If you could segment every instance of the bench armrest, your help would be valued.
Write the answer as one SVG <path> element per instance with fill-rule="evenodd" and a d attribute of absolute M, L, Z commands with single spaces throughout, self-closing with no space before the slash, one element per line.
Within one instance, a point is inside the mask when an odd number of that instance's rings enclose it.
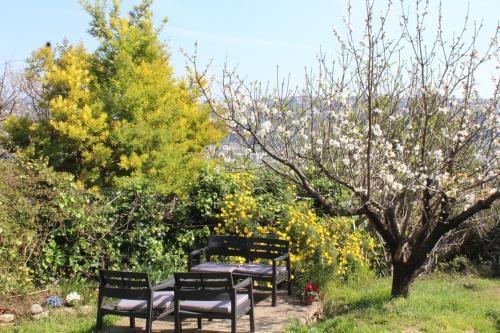
<path fill-rule="evenodd" d="M 278 257 L 273 259 L 273 262 L 279 262 L 289 260 L 290 256 L 289 252 L 284 254 Z"/>
<path fill-rule="evenodd" d="M 246 278 L 233 287 L 233 289 L 237 290 L 238 289 L 249 288 L 247 287 L 252 286 L 252 279 L 253 278 L 249 277 L 247 278 Z"/>
<path fill-rule="evenodd" d="M 202 253 L 204 253 L 207 251 L 208 247 L 203 247 L 203 248 L 193 251 L 189 254 L 188 261 L 188 270 L 190 270 L 192 266 L 193 262 L 193 259 L 197 257 L 200 257 Z"/>
<path fill-rule="evenodd" d="M 175 285 L 175 280 L 172 278 L 160 282 L 151 288 L 152 291 L 171 290 L 173 290 Z"/>
<path fill-rule="evenodd" d="M 209 248 L 207 247 L 203 247 L 203 248 L 193 251 L 188 255 L 191 257 L 199 256 L 203 253 L 207 251 L 206 250 Z"/>

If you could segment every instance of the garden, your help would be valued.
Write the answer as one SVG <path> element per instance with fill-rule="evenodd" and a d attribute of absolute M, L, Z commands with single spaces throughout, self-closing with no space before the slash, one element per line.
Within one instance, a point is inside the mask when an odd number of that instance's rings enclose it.
<path fill-rule="evenodd" d="M 353 10 L 349 3 L 343 29 L 332 32 L 340 47 L 335 61 L 320 53 L 316 72 L 306 73 L 304 88 L 291 88 L 280 77 L 274 85 L 247 81 L 227 64 L 218 77 L 198 57 L 203 50 L 196 42 L 192 52 L 183 51 L 188 68 L 185 78 L 174 75 L 167 43 L 161 39 L 162 25 L 155 24 L 151 0 L 140 1 L 126 14 L 118 1 L 81 1 L 90 21 L 88 33 L 97 41 L 96 49 L 66 40 L 34 50 L 24 69 L 18 72 L 6 65 L 0 75 L 0 332 L 96 333 L 100 325 L 110 332 L 122 323 L 118 316 L 105 316 L 101 324 L 96 316 L 109 281 L 139 287 L 139 281 L 127 282 L 123 272 L 148 273 L 132 277 L 144 279 L 152 300 L 156 283 L 171 289 L 172 303 L 168 316 L 190 315 L 182 293 L 193 293 L 193 281 L 183 282 L 185 271 L 196 282 L 196 301 L 214 296 L 205 290 L 204 279 L 230 279 L 230 288 L 242 290 L 247 277 L 251 277 L 245 315 L 254 311 L 253 288 L 273 306 L 291 302 L 311 312 L 309 321 L 288 318 L 282 332 L 497 332 L 500 327 L 500 178 L 500 88 L 498 27 L 481 54 L 475 47 L 484 33 L 478 28 L 463 31 L 448 41 L 439 14 L 439 29 L 430 36 L 425 33 L 430 2 L 416 0 L 415 8 L 402 6 L 396 37 L 387 35 L 395 8 L 390 2 L 379 15 L 370 0 L 363 5 L 364 23 L 361 36 L 352 28 Z M 496 61 L 491 95 L 487 98 L 478 93 L 480 67 Z M 196 271 L 196 265 L 212 261 L 233 266 L 230 271 Z M 240 273 L 250 262 L 265 271 Z M 174 332 L 174 322 L 165 330 L 153 324 L 154 332 Z M 256 312 L 257 331 L 266 331 Z M 231 321 L 223 321 L 226 332 L 231 331 Z M 255 295 L 255 308 L 263 307 Z"/>

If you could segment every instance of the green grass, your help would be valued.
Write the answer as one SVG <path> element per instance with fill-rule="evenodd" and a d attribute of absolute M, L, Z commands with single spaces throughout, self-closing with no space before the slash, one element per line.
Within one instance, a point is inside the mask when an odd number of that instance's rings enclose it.
<path fill-rule="evenodd" d="M 289 332 L 294 333 L 345 332 L 353 333 L 398 332 L 410 333 L 427 332 L 466 332 L 470 333 L 489 332 L 500 332 L 500 279 L 486 279 L 469 276 L 436 275 L 418 279 L 414 285 L 411 294 L 408 298 L 390 300 L 389 296 L 390 288 L 390 279 L 370 279 L 360 282 L 341 285 L 332 283 L 325 288 L 325 312 L 327 319 L 312 326 L 300 326 L 295 324 L 290 327 Z"/>
<path fill-rule="evenodd" d="M 61 280 L 57 285 L 50 286 L 49 295 L 57 295 L 64 299 L 64 296 L 73 291 L 77 291 L 82 296 L 82 302 L 76 307 L 74 313 L 63 312 L 62 309 L 51 309 L 47 318 L 36 320 L 31 319 L 29 315 L 25 315 L 21 323 L 11 327 L 0 328 L 0 333 L 91 333 L 95 332 L 97 295 L 95 283 L 77 279 Z M 117 318 L 106 316 L 104 319 L 105 326 L 110 325 Z M 82 305 L 90 305 L 93 309 L 88 313 L 83 313 L 81 309 Z"/>
<path fill-rule="evenodd" d="M 434 275 L 417 280 L 409 298 L 389 300 L 390 279 L 365 279 L 356 283 L 342 284 L 330 283 L 323 292 L 325 296 L 325 312 L 328 318 L 312 326 L 304 326 L 292 325 L 289 329 L 289 333 L 312 333 L 329 332 L 350 333 L 401 332 L 408 333 L 431 332 L 464 332 L 473 333 L 500 332 L 500 279 L 485 279 L 469 276 Z M 37 321 L 27 320 L 14 327 L 0 329 L 1 333 L 39 333 L 43 332 L 58 333 L 94 333 L 95 313 L 72 315 L 65 313 L 52 313 L 48 318 Z M 111 324 L 108 318 L 107 325 Z"/>
<path fill-rule="evenodd" d="M 96 317 L 95 313 L 73 315 L 65 313 L 51 313 L 48 318 L 37 320 L 28 320 L 24 321 L 19 325 L 7 328 L 0 329 L 2 333 L 77 333 L 90 333 L 95 332 L 95 325 Z M 110 317 L 105 317 L 105 325 L 111 324 Z"/>

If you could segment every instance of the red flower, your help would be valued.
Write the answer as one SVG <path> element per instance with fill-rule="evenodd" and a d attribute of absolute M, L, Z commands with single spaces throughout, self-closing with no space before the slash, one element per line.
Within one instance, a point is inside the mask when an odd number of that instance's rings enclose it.
<path fill-rule="evenodd" d="M 308 282 L 307 284 L 306 282 L 305 288 L 306 292 L 310 292 L 314 289 L 313 288 L 312 284 Z"/>
<path fill-rule="evenodd" d="M 314 284 L 313 286 L 312 284 L 312 290 L 317 293 L 319 293 L 319 289 L 318 285 Z"/>

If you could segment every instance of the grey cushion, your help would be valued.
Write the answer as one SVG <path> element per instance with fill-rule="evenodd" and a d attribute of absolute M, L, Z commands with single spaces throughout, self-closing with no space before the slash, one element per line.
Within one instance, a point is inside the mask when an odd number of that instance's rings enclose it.
<path fill-rule="evenodd" d="M 172 291 L 158 291 L 153 293 L 153 309 L 167 309 L 173 306 L 174 292 Z M 115 308 L 120 311 L 135 311 L 146 310 L 147 306 L 147 302 L 143 300 L 138 300 L 122 299 L 116 304 Z"/>
<path fill-rule="evenodd" d="M 211 262 L 207 262 L 195 266 L 191 268 L 191 272 L 200 272 L 198 273 L 207 272 L 232 272 L 240 266 L 237 264 L 221 263 Z"/>
<path fill-rule="evenodd" d="M 248 263 L 246 264 L 241 265 L 233 272 L 235 273 L 246 274 L 267 275 L 271 276 L 272 274 L 272 267 L 271 265 L 255 263 Z M 276 266 L 277 273 L 278 275 L 283 274 L 287 272 L 287 268 L 283 266 Z"/>
<path fill-rule="evenodd" d="M 189 300 L 181 301 L 180 304 L 181 310 L 197 312 L 202 312 L 225 313 L 231 313 L 231 300 L 227 299 L 208 301 L 203 301 Z M 249 301 L 248 294 L 236 294 L 236 307 L 240 306 L 245 302 Z"/>

